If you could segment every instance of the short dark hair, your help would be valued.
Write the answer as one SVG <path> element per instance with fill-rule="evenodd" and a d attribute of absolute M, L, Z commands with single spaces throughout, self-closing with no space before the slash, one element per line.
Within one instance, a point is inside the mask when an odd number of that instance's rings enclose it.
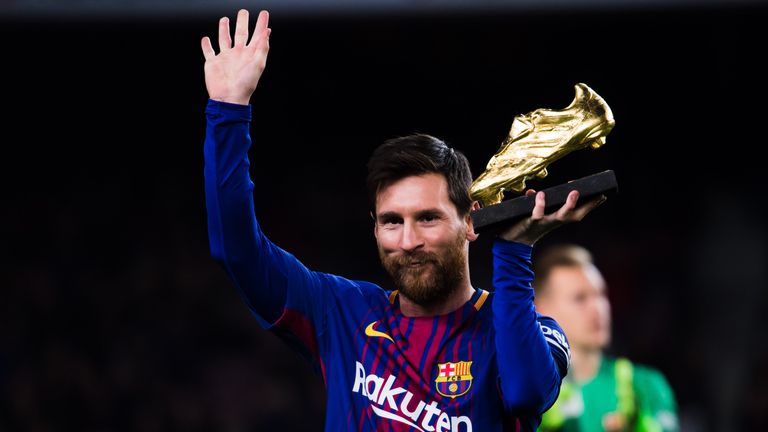
<path fill-rule="evenodd" d="M 453 149 L 441 140 L 430 135 L 424 134 L 413 134 L 387 140 L 374 151 L 368 163 L 367 185 L 372 208 L 376 207 L 376 196 L 381 189 L 405 177 L 433 173 L 443 174 L 447 182 L 449 198 L 456 208 L 459 215 L 467 215 L 471 209 L 472 201 L 469 190 L 472 182 L 472 176 L 468 160 L 461 152 Z"/>
<path fill-rule="evenodd" d="M 592 254 L 582 246 L 567 243 L 550 246 L 535 256 L 533 261 L 534 279 L 532 284 L 536 295 L 540 295 L 542 293 L 547 280 L 554 268 L 559 267 L 581 267 L 594 265 Z"/>

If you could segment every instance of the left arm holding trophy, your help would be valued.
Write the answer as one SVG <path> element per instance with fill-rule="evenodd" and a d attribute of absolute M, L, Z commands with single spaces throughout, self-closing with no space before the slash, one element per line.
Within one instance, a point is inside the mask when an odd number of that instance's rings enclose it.
<path fill-rule="evenodd" d="M 586 147 L 598 148 L 605 143 L 605 137 L 614 125 L 613 117 L 605 101 L 585 85 L 579 84 L 575 101 L 563 111 L 540 109 L 526 115 L 516 117 L 508 137 L 488 164 L 487 168 L 473 183 L 471 188 L 472 196 L 486 206 L 473 211 L 472 218 L 479 230 L 499 234 L 494 246 L 494 324 L 496 331 L 496 343 L 500 365 L 516 364 L 526 370 L 541 372 L 530 376 L 532 380 L 540 380 L 536 387 L 552 389 L 536 408 L 538 412 L 546 411 L 556 400 L 570 361 L 570 354 L 567 340 L 558 323 L 549 317 L 542 316 L 535 311 L 530 258 L 533 245 L 550 231 L 564 224 L 582 220 L 591 211 L 606 200 L 605 194 L 617 189 L 613 172 L 606 172 L 568 184 L 549 189 L 555 203 L 547 205 L 547 192 L 528 189 L 522 197 L 501 204 L 505 191 L 522 191 L 525 187 L 525 181 L 534 177 L 545 178 L 547 165 L 574 150 Z M 557 375 L 551 375 L 539 364 L 545 356 L 535 354 L 537 334 L 519 335 L 522 327 L 518 323 L 535 314 L 559 370 Z M 588 199 L 582 204 L 576 204 L 583 191 Z M 529 360 L 528 364 L 518 364 L 520 357 Z M 520 351 L 531 352 L 529 356 L 518 356 Z M 554 206 L 560 206 L 553 213 L 546 212 Z M 500 366 L 500 381 L 504 380 L 503 370 Z M 517 337 L 509 338 L 505 335 L 518 333 Z"/>

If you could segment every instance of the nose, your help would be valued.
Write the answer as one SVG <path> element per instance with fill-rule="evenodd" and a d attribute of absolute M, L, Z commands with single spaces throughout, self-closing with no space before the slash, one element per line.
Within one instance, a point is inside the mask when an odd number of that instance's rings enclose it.
<path fill-rule="evenodd" d="M 401 230 L 400 247 L 401 249 L 408 252 L 413 251 L 423 246 L 424 242 L 419 230 L 414 224 L 408 222 L 404 222 L 402 232 Z"/>

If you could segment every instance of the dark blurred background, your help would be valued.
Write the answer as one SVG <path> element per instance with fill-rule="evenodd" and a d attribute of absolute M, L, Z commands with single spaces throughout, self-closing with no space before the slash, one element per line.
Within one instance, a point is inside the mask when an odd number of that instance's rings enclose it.
<path fill-rule="evenodd" d="M 661 369 L 677 394 L 683 431 L 768 430 L 768 351 L 762 337 L 768 288 L 764 150 L 766 123 L 766 7 L 758 2 L 558 2 L 479 2 L 475 8 L 461 2 L 373 2 L 322 8 L 323 2 L 227 4 L 170 2 L 154 10 L 148 2 L 4 2 L 0 2 L 1 80 L 3 92 L 0 311 L 0 431 L 222 431 L 322 431 L 325 402 L 322 383 L 292 351 L 260 328 L 208 252 L 203 182 L 204 86 L 200 37 L 216 35 L 217 19 L 242 7 L 271 10 L 272 44 L 267 70 L 254 97 L 252 166 L 258 215 L 268 236 L 315 269 L 390 286 L 377 258 L 364 188 L 365 162 L 373 148 L 387 138 L 417 132 L 434 134 L 468 155 L 477 176 L 506 135 L 514 116 L 540 108 L 565 108 L 574 97 L 574 83 L 583 82 L 605 97 L 617 122 L 603 149 L 578 151 L 549 166 L 550 176 L 528 184 L 540 189 L 607 169 L 615 170 L 621 190 L 580 224 L 564 227 L 539 243 L 577 242 L 592 250 L 608 281 L 614 316 L 613 352 Z M 490 289 L 490 238 L 482 238 L 471 247 L 474 285 Z"/>

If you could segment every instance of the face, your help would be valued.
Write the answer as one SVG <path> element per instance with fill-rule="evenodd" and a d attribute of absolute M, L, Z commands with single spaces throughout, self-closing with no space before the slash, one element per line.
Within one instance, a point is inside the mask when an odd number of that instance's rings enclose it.
<path fill-rule="evenodd" d="M 476 238 L 468 215 L 460 218 L 454 205 L 449 199 L 447 182 L 441 174 L 430 174 L 406 177 L 380 190 L 376 198 L 375 232 L 380 257 L 384 267 L 392 277 L 400 293 L 415 303 L 424 306 L 434 306 L 447 299 L 468 277 L 467 257 L 468 253 L 468 242 Z"/>
<path fill-rule="evenodd" d="M 572 347 L 589 350 L 597 350 L 605 348 L 610 340 L 610 307 L 605 290 L 605 283 L 597 268 L 591 266 L 562 266 L 553 268 L 545 284 L 544 289 L 537 304 L 541 313 L 553 317 L 563 328 Z"/>

